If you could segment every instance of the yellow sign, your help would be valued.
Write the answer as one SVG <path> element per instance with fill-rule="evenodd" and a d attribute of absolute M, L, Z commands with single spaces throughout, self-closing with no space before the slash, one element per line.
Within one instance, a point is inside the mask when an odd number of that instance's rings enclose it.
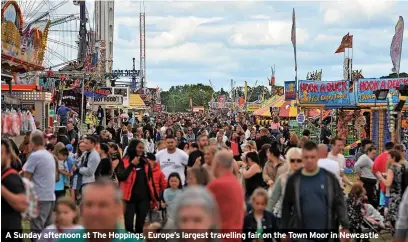
<path fill-rule="evenodd" d="M 129 97 L 129 106 L 130 108 L 139 109 L 145 109 L 146 107 L 144 102 L 139 94 L 130 94 Z"/>
<path fill-rule="evenodd" d="M 253 112 L 261 108 L 261 104 L 247 104 L 247 111 L 249 112 Z"/>

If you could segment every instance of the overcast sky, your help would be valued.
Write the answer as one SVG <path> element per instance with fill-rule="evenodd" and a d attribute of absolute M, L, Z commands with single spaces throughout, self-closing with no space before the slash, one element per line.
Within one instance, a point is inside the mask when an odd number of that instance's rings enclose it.
<path fill-rule="evenodd" d="M 271 74 L 271 66 L 276 65 L 276 79 L 278 84 L 295 79 L 293 49 L 291 41 L 292 7 L 296 10 L 298 79 L 305 79 L 307 72 L 323 69 L 322 80 L 340 80 L 342 76 L 343 54 L 334 54 L 343 36 L 349 32 L 354 36 L 354 53 L 353 69 L 363 69 L 364 77 L 378 77 L 391 73 L 392 64 L 389 54 L 395 25 L 400 15 L 408 22 L 408 1 L 356 0 L 338 2 L 332 1 L 319 2 L 297 1 L 264 1 L 187 1 L 183 2 L 145 1 L 146 17 L 146 51 L 147 83 L 149 87 L 159 87 L 167 89 L 176 84 L 199 83 L 209 84 L 210 78 L 216 89 L 223 87 L 229 89 L 230 80 L 234 79 L 241 86 L 246 79 L 249 85 L 253 85 L 257 79 L 259 84 L 267 85 L 267 79 Z M 136 57 L 136 66 L 139 66 L 139 22 L 140 2 L 119 0 L 115 4 L 114 69 L 130 69 L 132 65 L 132 57 Z M 408 33 L 405 34 L 401 64 L 401 71 L 408 72 Z M 93 13 L 93 4 L 87 1 L 88 10 Z"/>

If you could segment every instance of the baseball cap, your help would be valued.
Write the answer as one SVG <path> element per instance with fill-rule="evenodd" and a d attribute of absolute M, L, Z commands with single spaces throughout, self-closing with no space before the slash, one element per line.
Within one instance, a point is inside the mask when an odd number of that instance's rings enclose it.
<path fill-rule="evenodd" d="M 73 150 L 73 146 L 71 144 L 67 144 L 69 145 L 66 145 L 66 147 L 68 151 L 72 151 Z"/>

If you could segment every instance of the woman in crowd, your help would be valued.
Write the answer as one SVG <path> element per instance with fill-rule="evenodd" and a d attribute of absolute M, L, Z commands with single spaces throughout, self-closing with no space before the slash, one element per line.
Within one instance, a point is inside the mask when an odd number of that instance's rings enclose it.
<path fill-rule="evenodd" d="M 123 194 L 123 199 L 126 203 L 126 207 L 124 213 L 125 227 L 127 231 L 131 232 L 142 233 L 143 231 L 143 226 L 150 206 L 150 202 L 156 202 L 158 197 L 154 190 L 153 185 L 152 171 L 144 156 L 144 145 L 140 140 L 132 139 L 129 144 L 126 155 L 116 168 L 115 171 L 118 181 L 119 180 L 121 189 Z M 134 222 L 134 217 L 136 213 L 136 225 Z"/>
<path fill-rule="evenodd" d="M 187 184 L 188 186 L 197 185 L 206 186 L 210 181 L 210 176 L 208 170 L 204 168 L 201 166 L 202 167 L 197 167 L 189 168 L 187 171 Z"/>
<path fill-rule="evenodd" d="M 290 137 L 289 141 L 287 142 L 284 152 L 285 156 L 288 151 L 290 149 L 294 147 L 298 147 L 298 138 L 296 134 L 294 132 Z"/>
<path fill-rule="evenodd" d="M 155 146 L 154 141 L 149 130 L 146 130 L 144 133 L 144 135 L 142 141 L 144 143 L 145 147 L 145 152 L 150 153 L 154 153 L 155 149 Z"/>
<path fill-rule="evenodd" d="M 264 144 L 261 148 L 258 153 L 260 161 L 260 162 L 261 167 L 265 167 L 264 166 L 268 160 L 268 153 L 271 146 L 270 144 Z"/>
<path fill-rule="evenodd" d="M 190 147 L 189 143 L 185 143 L 183 142 L 179 144 L 177 148 L 181 150 L 182 150 L 188 154 L 190 154 Z"/>
<path fill-rule="evenodd" d="M 358 182 L 354 184 L 353 185 L 348 195 L 347 204 L 347 211 L 350 224 L 349 228 L 351 233 L 361 233 L 362 231 L 363 213 L 362 211 L 363 207 L 363 203 L 365 195 L 365 191 L 363 187 L 362 183 Z M 361 242 L 361 239 L 356 240 Z"/>
<path fill-rule="evenodd" d="M 95 179 L 99 178 L 97 177 L 107 176 L 112 177 L 113 171 L 111 159 L 109 153 L 109 147 L 107 144 L 103 143 L 100 144 L 99 154 L 101 159 L 97 168 L 95 172 Z"/>
<path fill-rule="evenodd" d="M 378 203 L 377 198 L 376 183 L 377 185 L 377 177 L 373 174 L 372 169 L 374 162 L 372 161 L 376 158 L 377 151 L 375 147 L 369 147 L 366 152 L 366 154 L 361 155 L 358 159 L 354 166 L 354 170 L 356 174 L 358 180 L 362 182 L 368 198 L 370 202 L 373 206 L 377 206 Z"/>
<path fill-rule="evenodd" d="M 387 222 L 394 228 L 398 217 L 398 211 L 399 207 L 402 197 L 402 179 L 405 172 L 405 166 L 400 164 L 401 158 L 400 152 L 394 150 L 390 150 L 388 156 L 387 163 L 389 166 L 385 177 L 381 172 L 377 172 L 376 174 L 379 180 L 384 183 L 386 187 L 390 189 L 390 197 L 388 203 L 388 212 L 386 218 Z"/>
<path fill-rule="evenodd" d="M 196 233 L 198 230 L 200 233 L 209 232 L 219 232 L 219 215 L 217 205 L 213 197 L 205 188 L 198 186 L 187 187 L 183 192 L 180 193 L 175 202 L 174 207 L 174 212 L 170 216 L 170 220 L 166 225 L 166 232 L 170 233 L 175 232 Z M 195 238 L 185 239 L 173 238 L 165 241 L 178 241 L 195 242 Z M 208 236 L 206 239 L 200 239 L 200 241 L 207 242 L 212 242 L 219 241 Z"/>
<path fill-rule="evenodd" d="M 282 204 L 283 198 L 285 193 L 286 183 L 291 174 L 292 174 L 298 169 L 302 167 L 302 162 L 301 149 L 297 148 L 292 148 L 288 150 L 286 157 L 286 162 L 289 168 L 288 172 L 281 174 L 276 180 L 275 184 L 273 188 L 271 197 L 268 204 L 268 210 L 273 212 L 279 221 L 281 218 L 282 208 Z"/>
<path fill-rule="evenodd" d="M 206 147 L 204 151 L 204 160 L 205 162 L 202 167 L 207 170 L 207 171 L 211 180 L 212 178 L 213 180 L 212 165 L 215 154 L 217 151 L 217 149 L 215 147 L 211 146 L 207 147 Z"/>
<path fill-rule="evenodd" d="M 268 160 L 265 164 L 263 172 L 263 176 L 264 180 L 268 185 L 269 187 L 273 187 L 272 186 L 276 180 L 276 178 L 281 174 L 277 172 L 279 168 L 284 166 L 284 164 L 280 158 L 280 151 L 276 141 L 274 141 L 270 147 L 268 152 L 267 154 Z"/>
<path fill-rule="evenodd" d="M 187 143 L 187 139 L 183 136 L 185 136 L 183 131 L 182 130 L 178 130 L 176 133 L 176 139 L 178 144 L 183 143 Z"/>
<path fill-rule="evenodd" d="M 262 176 L 262 168 L 259 163 L 260 163 L 259 158 L 256 152 L 250 152 L 246 154 L 246 162 L 242 164 L 243 169 L 242 171 L 242 175 L 245 181 L 245 186 L 246 190 L 245 194 L 246 200 L 249 204 L 250 200 L 250 197 L 257 188 L 260 187 L 264 186 L 264 184 Z"/>

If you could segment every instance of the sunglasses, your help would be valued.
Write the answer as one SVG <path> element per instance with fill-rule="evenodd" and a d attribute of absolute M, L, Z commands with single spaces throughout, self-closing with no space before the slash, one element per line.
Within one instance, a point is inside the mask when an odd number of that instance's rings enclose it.
<path fill-rule="evenodd" d="M 302 159 L 290 159 L 290 163 L 296 163 L 294 162 L 301 163 L 302 163 Z"/>

